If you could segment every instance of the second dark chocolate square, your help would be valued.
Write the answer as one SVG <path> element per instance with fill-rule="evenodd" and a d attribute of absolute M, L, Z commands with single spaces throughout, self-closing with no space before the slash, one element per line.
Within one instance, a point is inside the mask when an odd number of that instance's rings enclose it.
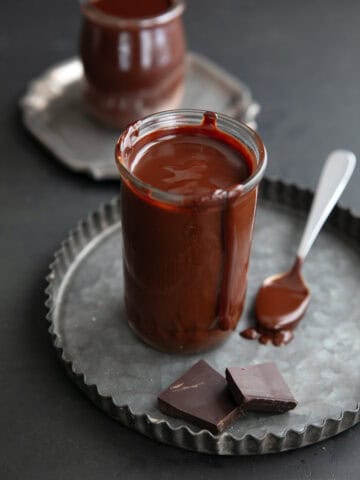
<path fill-rule="evenodd" d="M 246 410 L 263 411 L 267 411 L 277 413 L 282 413 L 296 407 L 297 403 L 285 381 L 277 367 L 274 363 L 264 363 L 266 364 L 253 365 L 242 367 L 231 367 L 226 370 L 226 377 L 229 388 L 236 402 Z"/>

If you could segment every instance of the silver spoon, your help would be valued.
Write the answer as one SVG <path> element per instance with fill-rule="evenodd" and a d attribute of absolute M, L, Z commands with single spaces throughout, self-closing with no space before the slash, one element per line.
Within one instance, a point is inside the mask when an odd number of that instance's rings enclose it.
<path fill-rule="evenodd" d="M 258 324 L 256 329 L 249 329 L 241 334 L 247 338 L 258 338 L 261 343 L 272 343 L 277 346 L 289 342 L 293 337 L 293 330 L 303 316 L 308 306 L 310 299 L 310 292 L 304 281 L 301 272 L 302 265 L 322 227 L 343 192 L 353 173 L 356 163 L 356 157 L 352 152 L 344 150 L 336 150 L 329 155 L 323 168 L 318 184 L 305 229 L 299 246 L 294 264 L 290 271 L 267 278 L 263 283 L 257 295 L 255 307 L 255 312 Z"/>

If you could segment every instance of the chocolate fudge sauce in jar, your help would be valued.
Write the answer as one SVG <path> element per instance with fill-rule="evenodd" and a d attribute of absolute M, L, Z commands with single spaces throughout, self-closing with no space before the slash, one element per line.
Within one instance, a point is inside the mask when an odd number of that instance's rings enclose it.
<path fill-rule="evenodd" d="M 180 0 L 136 0 L 130 1 L 108 0 L 90 0 L 81 2 L 83 21 L 80 43 L 81 54 L 86 80 L 85 100 L 89 111 L 100 121 L 110 126 L 121 128 L 127 124 L 154 112 L 177 107 L 181 101 L 184 80 L 186 47 L 182 18 L 184 3 Z"/>
<path fill-rule="evenodd" d="M 266 150 L 259 136 L 245 125 L 223 115 L 195 110 L 174 110 L 153 115 L 131 125 L 122 134 L 116 146 L 116 158 L 122 181 L 121 202 L 125 288 L 125 300 L 129 324 L 143 341 L 163 351 L 190 353 L 208 349 L 225 340 L 236 327 L 244 306 L 249 258 L 257 195 L 257 187 L 266 167 Z"/>

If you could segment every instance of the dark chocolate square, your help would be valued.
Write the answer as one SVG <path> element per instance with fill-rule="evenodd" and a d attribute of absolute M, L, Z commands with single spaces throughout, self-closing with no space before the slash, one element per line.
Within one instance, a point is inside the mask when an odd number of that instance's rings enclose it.
<path fill-rule="evenodd" d="M 197 363 L 159 395 L 158 400 L 158 404 L 161 411 L 170 416 L 180 418 L 193 423 L 214 433 L 220 433 L 231 424 L 234 420 L 240 416 L 242 412 L 242 408 L 237 405 L 233 399 L 227 387 L 227 383 L 224 377 L 208 365 L 205 361 L 202 360 Z"/>
<path fill-rule="evenodd" d="M 226 370 L 226 377 L 229 388 L 235 400 L 239 405 L 243 406 L 244 410 L 267 411 L 277 413 L 283 413 L 296 407 L 297 403 L 279 370 L 274 363 L 267 363 L 263 364 L 253 365 L 242 367 L 231 367 Z"/>

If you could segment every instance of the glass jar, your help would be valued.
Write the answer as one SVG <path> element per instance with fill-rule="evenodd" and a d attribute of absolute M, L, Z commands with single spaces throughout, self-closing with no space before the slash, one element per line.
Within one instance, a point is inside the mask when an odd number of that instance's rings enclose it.
<path fill-rule="evenodd" d="M 80 3 L 83 19 L 80 44 L 80 49 L 86 80 L 85 100 L 90 113 L 102 122 L 112 127 L 121 128 L 133 121 L 155 112 L 178 107 L 182 97 L 184 83 L 186 52 L 185 38 L 182 19 L 185 4 L 180 0 L 173 0 L 167 10 L 153 17 L 139 18 L 120 18 L 96 8 L 96 2 L 90 1 Z"/>
<path fill-rule="evenodd" d="M 175 110 L 150 116 L 129 126 L 120 137 L 116 146 L 116 160 L 122 181 L 121 194 L 121 215 L 123 235 L 123 253 L 125 284 L 125 301 L 129 324 L 138 336 L 145 342 L 162 351 L 192 353 L 211 348 L 226 339 L 235 328 L 243 310 L 247 285 L 247 275 L 252 235 L 257 199 L 257 187 L 266 167 L 267 157 L 265 148 L 259 136 L 247 126 L 222 114 L 216 114 L 216 128 L 247 149 L 253 161 L 253 170 L 244 183 L 199 199 L 196 194 L 184 196 L 159 190 L 137 178 L 131 171 L 130 157 L 138 142 L 146 146 L 153 132 L 171 130 L 171 136 L 177 127 L 202 124 L 205 112 L 198 110 Z"/>

